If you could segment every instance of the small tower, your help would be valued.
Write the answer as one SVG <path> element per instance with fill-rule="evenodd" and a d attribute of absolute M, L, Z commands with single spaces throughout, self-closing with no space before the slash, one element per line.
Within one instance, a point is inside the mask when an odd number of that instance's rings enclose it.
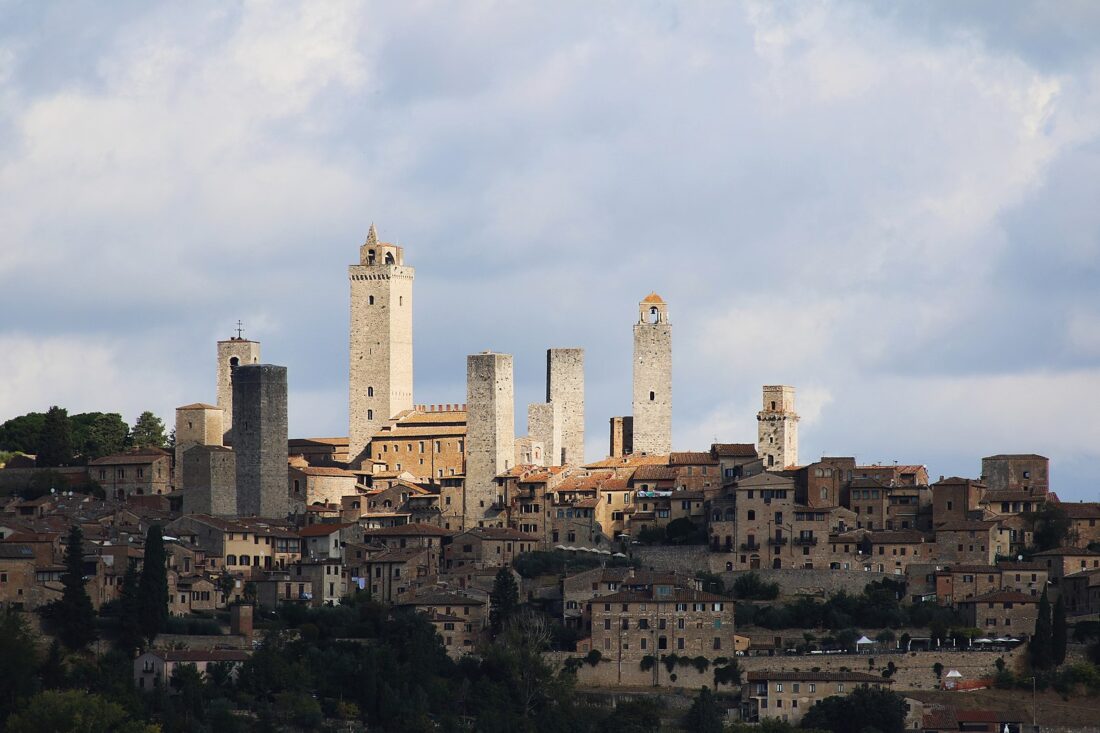
<path fill-rule="evenodd" d="M 237 335 L 227 340 L 217 341 L 217 407 L 222 409 L 222 425 L 224 444 L 232 446 L 233 403 L 232 372 L 237 366 L 260 363 L 260 342 L 242 338 L 242 330 L 238 321 Z"/>
<path fill-rule="evenodd" d="M 763 408 L 758 414 L 758 451 L 767 470 L 781 470 L 798 463 L 798 425 L 799 417 L 795 412 L 795 387 L 775 385 L 763 387 Z"/>
<path fill-rule="evenodd" d="M 671 348 L 671 328 L 665 301 L 654 292 L 639 302 L 639 320 L 634 326 L 633 403 L 633 452 L 664 456 L 671 451 L 672 395 L 671 390 L 672 353 Z"/>
<path fill-rule="evenodd" d="M 360 263 L 349 267 L 350 301 L 349 438 L 349 461 L 352 466 L 358 466 L 372 437 L 386 421 L 403 411 L 413 409 L 412 290 L 415 270 L 403 264 L 403 247 L 378 241 L 377 231 L 372 223 L 366 241 L 360 248 Z"/>
<path fill-rule="evenodd" d="M 190 448 L 196 446 L 222 446 L 224 437 L 224 429 L 223 425 L 224 411 L 216 406 L 202 403 L 194 403 L 176 408 L 175 437 L 175 462 L 174 485 L 177 490 L 183 489 L 183 455 Z"/>
<path fill-rule="evenodd" d="M 585 413 L 584 369 L 584 348 L 552 348 L 547 351 L 547 378 L 546 401 L 558 405 L 560 412 L 560 443 L 552 448 L 550 443 L 546 443 L 546 465 L 584 465 Z"/>
<path fill-rule="evenodd" d="M 489 521 L 496 511 L 494 507 L 499 493 L 495 478 L 513 467 L 515 458 L 513 355 L 487 352 L 467 356 L 467 418 L 464 528 L 493 525 Z"/>

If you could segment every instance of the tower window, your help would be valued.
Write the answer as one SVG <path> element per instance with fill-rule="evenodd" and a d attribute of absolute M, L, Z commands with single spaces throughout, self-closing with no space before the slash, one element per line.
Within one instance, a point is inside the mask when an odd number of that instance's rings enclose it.
<path fill-rule="evenodd" d="M 229 365 L 233 368 L 237 367 L 239 364 L 239 358 L 235 356 L 231 357 L 229 361 Z"/>
<path fill-rule="evenodd" d="M 367 411 L 367 419 L 372 421 L 373 417 L 373 410 L 369 409 Z"/>
<path fill-rule="evenodd" d="M 776 410 L 777 403 L 774 401 L 772 401 L 771 404 L 771 408 L 773 411 Z"/>
<path fill-rule="evenodd" d="M 367 396 L 369 397 L 373 397 L 374 395 L 374 391 L 372 386 L 368 386 L 367 392 Z"/>
<path fill-rule="evenodd" d="M 399 306 L 402 305 L 403 305 L 403 296 L 399 296 Z"/>
<path fill-rule="evenodd" d="M 375 299 L 373 295 L 372 295 L 368 297 L 368 304 L 370 305 L 374 305 L 375 301 Z"/>
<path fill-rule="evenodd" d="M 650 401 L 654 401 L 655 399 L 655 393 L 654 391 L 650 391 L 649 396 Z"/>

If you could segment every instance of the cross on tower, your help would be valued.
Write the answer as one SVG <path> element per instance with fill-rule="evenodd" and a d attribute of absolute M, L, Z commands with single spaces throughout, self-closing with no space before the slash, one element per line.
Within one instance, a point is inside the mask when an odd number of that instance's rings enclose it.
<path fill-rule="evenodd" d="M 237 338 L 240 339 L 242 338 L 242 334 L 243 326 L 242 322 L 238 319 L 237 326 Z"/>

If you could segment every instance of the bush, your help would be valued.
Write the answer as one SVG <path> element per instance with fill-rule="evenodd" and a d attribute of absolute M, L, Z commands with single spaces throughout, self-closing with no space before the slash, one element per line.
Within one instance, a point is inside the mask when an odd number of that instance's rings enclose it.
<path fill-rule="evenodd" d="M 710 660 L 701 655 L 694 658 L 691 662 L 699 673 L 703 673 L 710 667 Z"/>
<path fill-rule="evenodd" d="M 670 674 L 673 672 L 679 660 L 678 655 L 670 654 L 663 657 L 662 662 L 666 668 L 666 671 Z"/>
<path fill-rule="evenodd" d="M 647 672 L 651 670 L 655 667 L 657 660 L 655 656 L 651 655 L 645 655 L 640 662 L 640 667 L 643 672 Z"/>
<path fill-rule="evenodd" d="M 183 635 L 216 636 L 223 634 L 222 627 L 214 620 L 190 617 L 168 617 L 163 633 Z"/>
<path fill-rule="evenodd" d="M 779 586 L 775 583 L 768 583 L 762 580 L 755 571 L 739 576 L 734 582 L 733 591 L 735 598 L 757 600 L 772 600 L 779 596 Z"/>
<path fill-rule="evenodd" d="M 591 649 L 584 658 L 584 661 L 588 664 L 593 667 L 597 666 L 602 659 L 602 654 L 600 650 L 596 649 Z"/>

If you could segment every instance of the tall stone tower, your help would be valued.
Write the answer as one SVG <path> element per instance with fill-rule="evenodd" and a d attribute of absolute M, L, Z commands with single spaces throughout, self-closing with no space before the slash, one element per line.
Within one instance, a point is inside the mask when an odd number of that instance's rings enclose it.
<path fill-rule="evenodd" d="M 585 399 L 584 388 L 584 350 L 580 348 L 552 348 L 547 351 L 547 402 L 558 405 L 561 413 L 561 444 L 557 454 L 547 457 L 547 465 L 584 464 Z M 548 443 L 545 450 L 551 451 Z"/>
<path fill-rule="evenodd" d="M 498 488 L 494 480 L 496 476 L 508 470 L 514 465 L 515 447 L 513 360 L 512 355 L 487 352 L 467 356 L 467 422 L 464 527 L 483 526 L 498 495 Z"/>
<path fill-rule="evenodd" d="M 224 412 L 221 408 L 203 403 L 195 403 L 176 408 L 175 437 L 175 462 L 174 485 L 177 490 L 183 488 L 183 455 L 190 448 L 196 446 L 223 446 L 224 430 L 223 426 Z"/>
<path fill-rule="evenodd" d="M 403 264 L 403 247 L 379 242 L 376 229 L 372 223 L 366 242 L 360 248 L 360 263 L 349 267 L 350 297 L 349 444 L 349 461 L 356 467 L 366 455 L 364 450 L 382 424 L 400 412 L 413 409 L 413 387 L 412 292 L 415 270 Z"/>
<path fill-rule="evenodd" d="M 758 414 L 758 453 L 763 457 L 765 468 L 772 470 L 780 470 L 798 463 L 798 425 L 799 417 L 795 412 L 795 387 L 774 385 L 763 387 L 763 408 Z"/>
<path fill-rule="evenodd" d="M 222 420 L 223 440 L 226 445 L 232 445 L 233 405 L 232 372 L 237 366 L 260 363 L 260 342 L 242 338 L 238 328 L 238 335 L 227 340 L 217 342 L 217 406 L 223 410 Z"/>
<path fill-rule="evenodd" d="M 672 359 L 671 332 L 666 303 L 654 292 L 642 299 L 639 305 L 639 320 L 634 326 L 633 397 L 633 452 L 657 455 L 667 454 L 671 451 L 672 387 Z"/>
<path fill-rule="evenodd" d="M 235 436 L 237 510 L 240 515 L 284 519 L 289 512 L 288 483 L 287 369 L 283 366 L 255 364 L 236 367 L 233 372 L 233 396 L 236 419 Z"/>
<path fill-rule="evenodd" d="M 561 406 L 554 402 L 529 404 L 527 422 L 529 439 L 542 445 L 543 452 L 541 465 L 550 466 L 560 465 L 560 459 L 562 451 L 562 415 Z"/>

